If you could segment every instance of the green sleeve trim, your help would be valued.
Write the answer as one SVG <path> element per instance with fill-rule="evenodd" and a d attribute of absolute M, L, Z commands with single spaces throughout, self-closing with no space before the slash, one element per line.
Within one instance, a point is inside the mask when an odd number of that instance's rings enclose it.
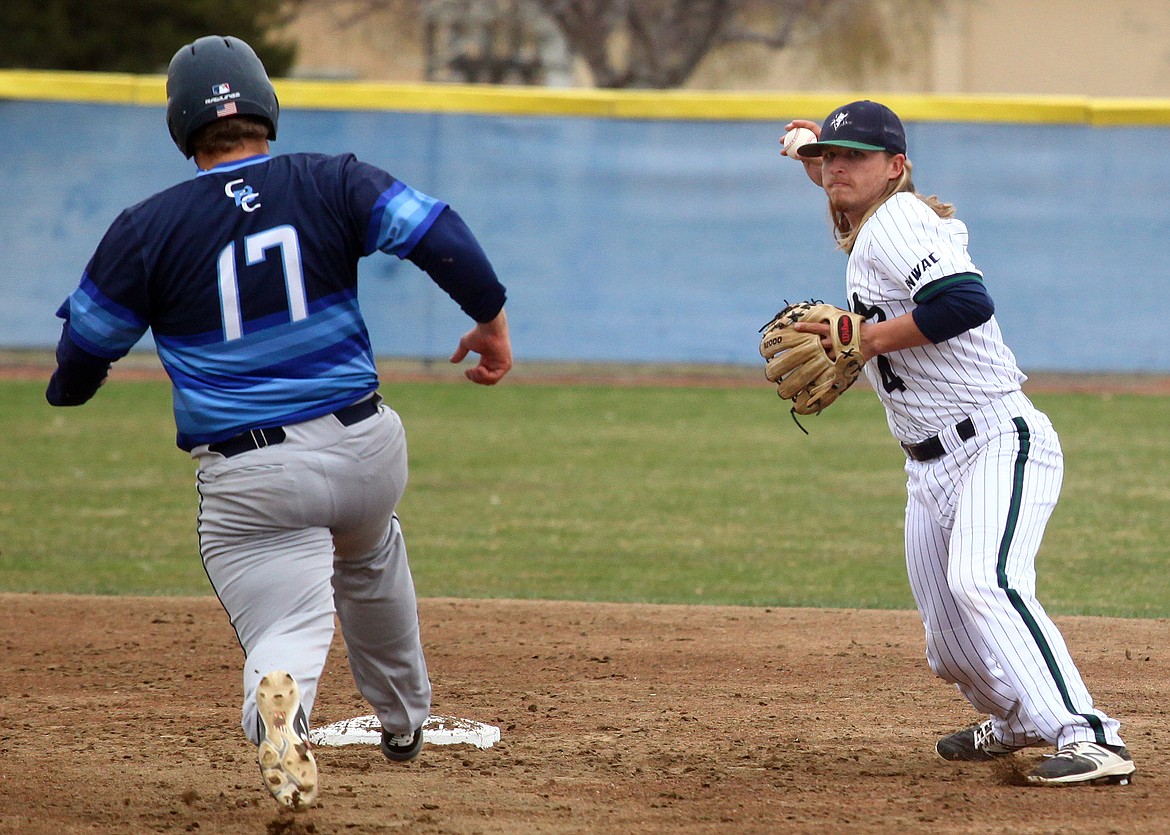
<path fill-rule="evenodd" d="M 982 277 L 975 273 L 965 272 L 929 282 L 917 293 L 913 296 L 913 300 L 917 305 L 929 300 L 945 290 L 957 284 L 973 280 L 983 283 Z"/>

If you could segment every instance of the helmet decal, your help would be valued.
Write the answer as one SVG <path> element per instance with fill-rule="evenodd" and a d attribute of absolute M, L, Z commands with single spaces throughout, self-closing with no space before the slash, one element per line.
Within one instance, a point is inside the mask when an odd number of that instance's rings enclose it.
<path fill-rule="evenodd" d="M 169 65 L 166 85 L 167 95 L 167 124 L 172 137 L 181 152 L 189 158 L 193 153 L 189 140 L 197 130 L 220 118 L 241 115 L 258 117 L 269 124 L 269 139 L 276 139 L 279 105 L 274 88 L 260 59 L 246 42 L 232 36 L 206 36 L 182 47 L 176 52 Z"/>

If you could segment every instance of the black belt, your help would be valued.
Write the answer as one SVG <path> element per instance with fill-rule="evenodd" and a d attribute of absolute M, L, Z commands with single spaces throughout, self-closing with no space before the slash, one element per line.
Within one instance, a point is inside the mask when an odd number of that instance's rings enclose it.
<path fill-rule="evenodd" d="M 208 445 L 208 449 L 225 457 L 231 457 L 248 451 L 282 443 L 287 438 L 284 427 L 275 427 L 254 429 L 222 441 Z M 368 418 L 377 413 L 382 398 L 375 396 L 335 411 L 331 414 L 343 425 L 350 426 Z"/>
<path fill-rule="evenodd" d="M 933 460 L 946 454 L 946 449 L 937 435 L 915 444 L 901 444 L 908 457 L 914 461 L 923 462 Z M 971 419 L 967 418 L 955 425 L 955 429 L 959 437 L 964 441 L 968 440 L 974 437 L 976 433 L 975 427 Z"/>

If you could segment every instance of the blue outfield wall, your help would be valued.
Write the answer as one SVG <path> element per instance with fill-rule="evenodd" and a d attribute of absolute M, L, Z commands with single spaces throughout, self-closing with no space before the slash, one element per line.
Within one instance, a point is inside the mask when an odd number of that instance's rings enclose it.
<path fill-rule="evenodd" d="M 509 291 L 509 314 L 517 360 L 757 364 L 757 330 L 783 303 L 812 296 L 843 303 L 845 256 L 833 246 L 822 194 L 777 147 L 785 118 L 647 118 L 600 115 L 299 108 L 286 106 L 273 152 L 350 151 L 457 208 L 478 235 Z M 954 203 L 971 231 L 970 253 L 983 271 L 1009 342 L 1025 371 L 1170 371 L 1170 340 L 1166 339 L 1165 242 L 1170 232 L 1170 125 L 906 120 L 918 189 Z M 60 332 L 54 310 L 73 288 L 101 234 L 121 209 L 195 173 L 168 139 L 162 104 L 0 99 L 0 347 L 51 347 Z M 456 306 L 411 264 L 377 254 L 362 262 L 360 293 L 376 351 L 381 356 L 446 358 L 469 323 Z"/>

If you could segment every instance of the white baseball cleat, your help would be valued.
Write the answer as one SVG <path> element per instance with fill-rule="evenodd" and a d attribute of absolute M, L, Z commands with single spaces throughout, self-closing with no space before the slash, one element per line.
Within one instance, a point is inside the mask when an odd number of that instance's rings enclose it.
<path fill-rule="evenodd" d="M 259 743 L 257 756 L 263 780 L 269 791 L 281 805 L 296 810 L 312 806 L 316 800 L 318 785 L 317 765 L 310 746 L 308 723 L 300 704 L 299 689 L 293 677 L 285 671 L 273 671 L 262 677 L 256 692 Z"/>
<path fill-rule="evenodd" d="M 1074 742 L 1059 749 L 1055 754 L 1049 755 L 1026 778 L 1029 783 L 1038 785 L 1055 786 L 1091 783 L 1107 783 L 1128 785 L 1136 768 L 1128 751 L 1124 746 L 1101 745 L 1089 742 Z"/>

